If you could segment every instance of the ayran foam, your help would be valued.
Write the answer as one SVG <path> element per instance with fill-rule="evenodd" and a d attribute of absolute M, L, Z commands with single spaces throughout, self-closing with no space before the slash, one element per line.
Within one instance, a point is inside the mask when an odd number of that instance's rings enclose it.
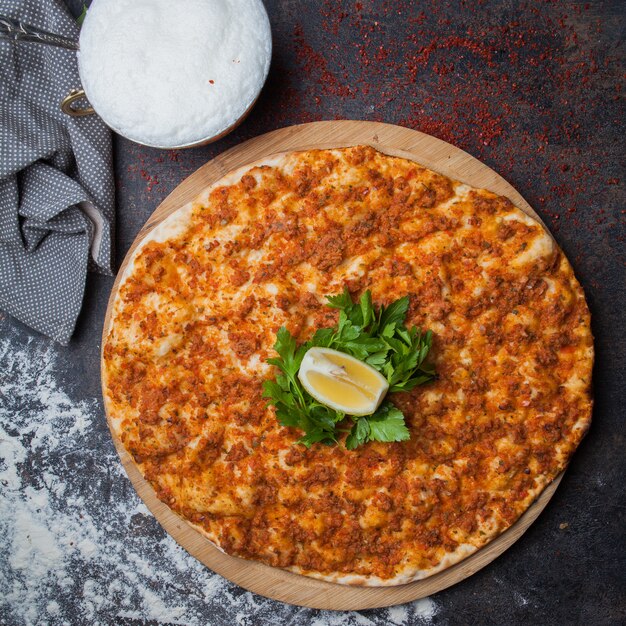
<path fill-rule="evenodd" d="M 81 77 L 88 99 L 106 123 L 125 136 L 142 143 L 164 147 L 177 147 L 220 134 L 234 124 L 254 102 L 263 84 L 269 68 L 271 53 L 271 30 L 262 0 L 94 0 L 87 14 L 80 36 L 79 62 Z"/>

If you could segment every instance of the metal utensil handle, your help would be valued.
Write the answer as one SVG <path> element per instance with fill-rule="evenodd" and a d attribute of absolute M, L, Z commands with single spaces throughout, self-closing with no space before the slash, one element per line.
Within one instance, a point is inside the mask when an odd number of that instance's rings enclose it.
<path fill-rule="evenodd" d="M 43 30 L 15 19 L 0 15 L 0 40 L 12 40 L 18 42 L 35 42 L 54 46 L 76 51 L 80 48 L 77 41 L 66 37 Z"/>
<path fill-rule="evenodd" d="M 95 113 L 95 110 L 90 106 L 82 108 L 74 106 L 74 103 L 80 100 L 86 100 L 85 91 L 81 89 L 73 89 L 61 103 L 60 108 L 66 114 L 72 117 L 79 117 L 91 115 Z"/>

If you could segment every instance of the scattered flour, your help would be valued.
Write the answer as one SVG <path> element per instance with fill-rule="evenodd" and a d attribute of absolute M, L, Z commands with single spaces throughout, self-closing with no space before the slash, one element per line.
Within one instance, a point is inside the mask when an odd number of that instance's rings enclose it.
<path fill-rule="evenodd" d="M 94 0 L 87 14 L 80 37 L 79 67 L 84 88 L 92 106 L 109 125 L 131 139 L 159 147 L 177 147 L 218 135 L 236 122 L 253 103 L 260 91 L 269 69 L 271 54 L 271 31 L 262 0 Z"/>
<path fill-rule="evenodd" d="M 411 626 L 431 623 L 439 608 L 430 598 L 406 605 L 371 611 L 338 613 L 312 610 L 282 604 L 247 592 L 216 575 L 192 558 L 162 530 L 135 493 L 123 471 L 112 444 L 98 398 L 74 399 L 63 390 L 60 373 L 69 369 L 71 354 L 42 339 L 24 339 L 4 321 L 0 321 L 0 591 L 0 624 L 119 624 L 134 620 L 160 624 L 257 626 L 266 624 L 332 626 Z"/>
<path fill-rule="evenodd" d="M 388 607 L 388 623 L 398 626 L 405 626 L 421 624 L 430 624 L 433 618 L 437 613 L 437 605 L 429 598 L 422 598 L 421 600 L 417 600 L 411 604 L 401 604 L 397 606 Z"/>

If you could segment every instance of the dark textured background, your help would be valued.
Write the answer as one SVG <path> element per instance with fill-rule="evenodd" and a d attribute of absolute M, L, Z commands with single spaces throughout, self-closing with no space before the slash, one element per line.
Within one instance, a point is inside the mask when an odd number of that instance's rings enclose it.
<path fill-rule="evenodd" d="M 466 581 L 436 595 L 436 624 L 493 623 L 616 624 L 626 622 L 625 494 L 624 381 L 625 234 L 624 55 L 626 5 L 621 1 L 589 2 L 521 2 L 511 1 L 423 2 L 311 2 L 266 0 L 275 43 L 271 70 L 262 95 L 248 119 L 234 133 L 213 145 L 188 151 L 171 152 L 146 149 L 116 137 L 115 146 L 117 210 L 116 258 L 118 267 L 140 227 L 167 194 L 198 167 L 230 146 L 272 129 L 306 121 L 346 118 L 396 123 L 427 132 L 463 148 L 506 177 L 541 215 L 570 259 L 585 290 L 592 313 L 596 347 L 594 422 L 550 504 L 523 538 L 496 561 Z M 84 307 L 73 341 L 61 354 L 59 379 L 73 398 L 100 398 L 99 357 L 101 327 L 113 278 L 89 275 Z M 0 321 L 0 332 L 9 334 L 17 347 L 30 331 L 7 318 Z M 296 614 L 268 604 L 262 618 L 248 617 L 246 623 L 272 623 L 277 610 L 286 624 Z M 200 616 L 205 623 L 235 623 L 208 604 Z M 382 611 L 366 611 L 353 623 L 384 623 Z M 104 414 L 97 420 L 98 440 L 109 449 Z M 313 611 L 298 617 L 298 624 L 314 619 L 331 620 Z M 152 519 L 147 521 L 148 532 L 160 538 L 162 531 Z M 99 450 L 84 450 L 83 466 Z M 81 2 L 69 2 L 76 11 Z"/>

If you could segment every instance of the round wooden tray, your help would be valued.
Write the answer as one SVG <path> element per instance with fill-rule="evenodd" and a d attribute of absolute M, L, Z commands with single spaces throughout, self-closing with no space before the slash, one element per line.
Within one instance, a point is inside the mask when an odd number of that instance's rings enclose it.
<path fill-rule="evenodd" d="M 554 493 L 562 477 L 558 476 L 514 525 L 490 543 L 460 563 L 428 578 L 405 585 L 382 588 L 353 587 L 324 582 L 261 564 L 226 555 L 158 499 L 114 433 L 113 439 L 124 467 L 138 494 L 166 531 L 193 556 L 214 571 L 250 591 L 283 602 L 320 609 L 359 610 L 400 604 L 428 596 L 463 580 L 488 564 L 514 543 L 538 516 Z M 408 158 L 452 178 L 508 197 L 519 208 L 541 222 L 539 217 L 517 191 L 498 174 L 467 153 L 441 140 L 417 131 L 389 124 L 358 121 L 324 121 L 283 128 L 252 139 L 230 149 L 201 167 L 178 186 L 155 211 L 138 234 L 119 271 L 111 293 L 103 330 L 103 344 L 109 330 L 111 308 L 117 293 L 119 280 L 135 248 L 152 228 L 173 212 L 194 199 L 204 189 L 232 170 L 275 153 L 316 148 L 333 148 L 367 144 L 387 154 Z"/>

